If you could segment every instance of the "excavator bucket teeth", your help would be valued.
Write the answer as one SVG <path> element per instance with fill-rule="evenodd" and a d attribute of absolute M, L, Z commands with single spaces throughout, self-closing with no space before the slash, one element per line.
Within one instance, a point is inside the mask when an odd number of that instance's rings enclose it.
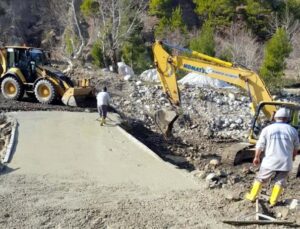
<path fill-rule="evenodd" d="M 171 135 L 171 133 L 173 126 L 174 123 L 177 119 L 179 117 L 175 110 L 158 110 L 154 115 L 154 119 L 155 123 L 165 136 L 167 137 Z"/>
<path fill-rule="evenodd" d="M 74 107 L 81 106 L 78 104 L 81 104 L 86 98 L 91 96 L 92 92 L 92 88 L 88 87 L 86 88 L 69 88 L 63 95 L 61 100 L 65 105 Z"/>

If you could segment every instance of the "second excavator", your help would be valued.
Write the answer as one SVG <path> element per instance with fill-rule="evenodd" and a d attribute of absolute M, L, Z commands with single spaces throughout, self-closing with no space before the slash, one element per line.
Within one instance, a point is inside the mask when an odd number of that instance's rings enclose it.
<path fill-rule="evenodd" d="M 273 101 L 270 93 L 262 79 L 253 71 L 213 57 L 160 41 L 156 41 L 153 45 L 154 62 L 164 91 L 171 104 L 173 109 L 169 110 L 160 110 L 156 112 L 154 118 L 157 125 L 166 137 L 170 134 L 174 123 L 178 117 L 178 109 L 181 105 L 180 100 L 180 93 L 177 82 L 177 70 L 183 70 L 189 72 L 194 72 L 204 76 L 224 81 L 230 84 L 247 91 L 250 101 L 250 105 L 253 116 L 253 119 L 247 144 L 246 142 L 232 145 L 222 153 L 222 162 L 230 164 L 238 164 L 242 161 L 250 158 L 254 156 L 254 147 L 257 140 L 262 129 L 262 120 L 271 122 L 276 111 L 280 107 L 287 107 L 290 111 L 290 124 L 299 131 L 299 115 L 300 105 L 295 103 Z M 180 55 L 171 55 L 164 47 L 171 49 L 175 49 L 184 54 Z M 300 170 L 299 166 L 296 166 L 295 173 L 299 175 Z"/>

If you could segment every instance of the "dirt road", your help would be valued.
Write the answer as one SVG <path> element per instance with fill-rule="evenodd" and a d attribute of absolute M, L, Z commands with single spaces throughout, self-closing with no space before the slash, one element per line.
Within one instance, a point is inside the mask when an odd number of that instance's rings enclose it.
<path fill-rule="evenodd" d="M 9 228 L 127 228 L 133 227 L 137 228 L 148 227 L 155 228 L 170 227 L 181 228 L 185 227 L 194 228 L 205 227 L 210 228 L 223 227 L 220 221 L 222 215 L 218 208 L 219 203 L 215 198 L 204 195 L 204 186 L 197 182 L 188 174 L 156 158 L 148 149 L 134 141 L 116 126 L 117 118 L 111 115 L 107 126 L 101 128 L 96 120 L 97 115 L 93 113 L 43 112 L 19 112 L 12 114 L 19 120 L 18 137 L 15 153 L 4 174 L 0 175 L 0 228 Z"/>

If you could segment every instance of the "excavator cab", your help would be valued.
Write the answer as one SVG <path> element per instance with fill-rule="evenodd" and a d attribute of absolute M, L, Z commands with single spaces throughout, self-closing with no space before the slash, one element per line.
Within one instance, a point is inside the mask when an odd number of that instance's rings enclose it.
<path fill-rule="evenodd" d="M 274 101 L 272 102 L 261 102 L 257 107 L 254 117 L 253 116 L 249 137 L 249 142 L 253 144 L 255 144 L 258 139 L 261 132 L 263 128 L 275 122 L 274 117 L 276 110 L 283 107 L 288 109 L 290 114 L 289 121 L 288 121 L 290 125 L 294 127 L 298 132 L 298 134 L 300 130 L 299 115 L 300 106 L 297 104 L 293 103 L 281 102 Z M 264 112 L 263 111 L 267 106 L 269 110 L 274 109 L 274 111 L 271 117 L 266 117 Z"/>

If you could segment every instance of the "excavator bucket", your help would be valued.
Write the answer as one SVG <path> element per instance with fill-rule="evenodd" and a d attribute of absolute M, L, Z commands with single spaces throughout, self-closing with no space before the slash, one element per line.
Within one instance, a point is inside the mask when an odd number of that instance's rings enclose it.
<path fill-rule="evenodd" d="M 176 121 L 179 116 L 176 111 L 172 110 L 158 110 L 154 115 L 154 119 L 155 123 L 164 135 L 167 137 L 171 135 L 171 133 L 173 126 L 174 122 Z"/>
<path fill-rule="evenodd" d="M 61 99 L 64 104 L 68 106 L 72 106 L 75 107 L 80 106 L 81 102 L 85 100 L 86 98 L 91 96 L 92 94 L 92 88 L 90 87 L 76 87 L 72 88 L 68 88 L 64 94 L 63 93 L 62 99 Z"/>

